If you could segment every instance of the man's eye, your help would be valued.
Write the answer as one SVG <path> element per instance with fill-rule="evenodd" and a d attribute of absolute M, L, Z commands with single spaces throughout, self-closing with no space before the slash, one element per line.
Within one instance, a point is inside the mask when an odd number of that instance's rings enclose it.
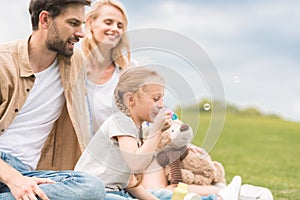
<path fill-rule="evenodd" d="M 77 27 L 78 25 L 78 23 L 76 22 L 69 22 L 69 24 L 73 27 Z"/>

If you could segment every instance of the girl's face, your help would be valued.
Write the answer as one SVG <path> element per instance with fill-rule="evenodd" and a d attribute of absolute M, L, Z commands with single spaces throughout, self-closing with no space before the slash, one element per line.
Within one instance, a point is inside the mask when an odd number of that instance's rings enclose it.
<path fill-rule="evenodd" d="M 135 94 L 133 95 L 134 103 L 131 112 L 132 117 L 134 117 L 137 121 L 140 124 L 145 121 L 151 122 L 156 115 L 158 114 L 159 110 L 159 109 L 163 108 L 164 104 L 163 102 L 164 88 L 162 85 L 156 84 L 149 84 Z"/>
<path fill-rule="evenodd" d="M 121 11 L 117 8 L 111 5 L 103 5 L 98 12 L 99 12 L 99 16 L 91 23 L 91 30 L 94 38 L 98 45 L 101 44 L 107 45 L 108 47 L 113 48 L 118 44 L 124 31 L 125 26 L 124 21 L 124 17 Z"/>

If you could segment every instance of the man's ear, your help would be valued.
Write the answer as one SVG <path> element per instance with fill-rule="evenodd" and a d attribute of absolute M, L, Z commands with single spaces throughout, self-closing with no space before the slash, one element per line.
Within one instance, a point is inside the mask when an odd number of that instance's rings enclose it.
<path fill-rule="evenodd" d="M 124 98 L 124 102 L 127 107 L 131 107 L 135 105 L 135 101 L 133 93 L 129 92 L 127 92 L 126 94 L 125 92 Z"/>
<path fill-rule="evenodd" d="M 39 16 L 39 23 L 41 24 L 41 28 L 44 29 L 48 29 L 50 21 L 50 19 L 49 12 L 47 11 L 42 11 Z"/>

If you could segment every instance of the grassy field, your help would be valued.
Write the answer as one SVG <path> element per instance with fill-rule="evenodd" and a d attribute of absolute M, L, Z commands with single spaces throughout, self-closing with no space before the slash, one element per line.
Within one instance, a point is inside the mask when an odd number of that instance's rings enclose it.
<path fill-rule="evenodd" d="M 224 126 L 221 134 L 216 144 L 210 154 L 214 160 L 220 161 L 225 167 L 227 181 L 230 181 L 234 175 L 241 175 L 243 183 L 267 187 L 272 191 L 275 200 L 286 200 L 284 199 L 296 200 L 300 200 L 300 124 L 298 123 L 285 121 L 275 117 L 265 116 L 250 116 L 238 114 L 227 114 Z M 199 129 L 193 143 L 200 147 L 205 136 L 210 119 L 210 114 L 201 114 Z M 191 113 L 185 113 L 188 124 L 197 118 L 197 113 L 189 112 Z"/>

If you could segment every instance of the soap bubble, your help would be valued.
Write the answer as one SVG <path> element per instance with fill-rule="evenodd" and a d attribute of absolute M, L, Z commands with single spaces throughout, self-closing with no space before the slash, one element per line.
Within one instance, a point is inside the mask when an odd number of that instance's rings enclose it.
<path fill-rule="evenodd" d="M 240 78 L 238 76 L 234 76 L 233 79 L 234 84 L 235 83 L 239 83 L 240 82 Z"/>
<path fill-rule="evenodd" d="M 208 109 L 209 111 L 211 107 L 209 103 L 205 103 L 203 106 L 204 110 L 208 111 Z"/>

